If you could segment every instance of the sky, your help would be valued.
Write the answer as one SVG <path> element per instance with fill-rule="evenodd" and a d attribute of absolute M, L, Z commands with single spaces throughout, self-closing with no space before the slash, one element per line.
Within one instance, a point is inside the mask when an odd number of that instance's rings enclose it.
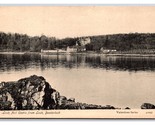
<path fill-rule="evenodd" d="M 143 33 L 155 33 L 155 6 L 117 6 L 0 6 L 0 31 L 8 33 L 8 32 L 15 33 L 27 34 L 31 36 L 39 35 L 39 36 L 43 34 L 47 36 L 53 36 L 58 38 L 73 37 L 85 36 L 98 35 L 112 34 L 123 33 L 136 33 L 134 32 Z"/>

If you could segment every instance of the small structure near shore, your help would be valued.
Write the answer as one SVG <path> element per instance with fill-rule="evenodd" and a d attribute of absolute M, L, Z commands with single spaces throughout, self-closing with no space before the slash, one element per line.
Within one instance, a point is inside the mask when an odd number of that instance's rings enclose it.
<path fill-rule="evenodd" d="M 86 49 L 85 45 L 89 44 L 91 41 L 89 37 L 85 37 L 87 38 L 80 38 L 76 41 L 76 45 L 71 46 L 67 46 L 67 48 L 63 47 L 65 48 L 59 49 L 49 50 L 45 50 L 41 49 L 41 53 L 51 54 L 64 53 L 70 53 L 85 52 L 86 50 Z"/>
<path fill-rule="evenodd" d="M 60 53 L 66 53 L 66 50 L 62 49 L 50 50 L 45 50 L 41 49 L 41 53 L 51 53 L 55 54 Z"/>
<path fill-rule="evenodd" d="M 111 49 L 104 49 L 103 46 L 100 50 L 101 53 L 105 53 L 105 54 L 110 53 L 114 53 L 118 50 L 113 49 L 115 50 Z"/>

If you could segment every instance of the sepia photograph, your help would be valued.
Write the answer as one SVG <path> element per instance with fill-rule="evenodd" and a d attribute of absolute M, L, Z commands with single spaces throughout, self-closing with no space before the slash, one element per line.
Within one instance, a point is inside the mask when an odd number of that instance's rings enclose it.
<path fill-rule="evenodd" d="M 92 6 L 30 6 L 0 6 L 0 118 L 88 118 L 155 118 L 155 30 L 155 6 Z"/>

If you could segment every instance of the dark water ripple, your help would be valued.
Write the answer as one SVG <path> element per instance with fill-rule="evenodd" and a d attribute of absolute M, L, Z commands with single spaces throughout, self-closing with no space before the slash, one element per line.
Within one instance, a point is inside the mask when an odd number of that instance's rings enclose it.
<path fill-rule="evenodd" d="M 10 71 L 12 70 L 19 71 L 24 69 L 37 68 L 41 68 L 39 69 L 44 70 L 47 68 L 59 68 L 59 67 L 71 69 L 74 68 L 81 68 L 79 67 L 88 68 L 97 68 L 109 70 L 113 70 L 130 71 L 155 71 L 155 57 L 113 57 L 111 56 L 107 57 L 100 55 L 44 55 L 34 54 L 30 55 L 6 54 L 0 54 L 0 72 Z"/>

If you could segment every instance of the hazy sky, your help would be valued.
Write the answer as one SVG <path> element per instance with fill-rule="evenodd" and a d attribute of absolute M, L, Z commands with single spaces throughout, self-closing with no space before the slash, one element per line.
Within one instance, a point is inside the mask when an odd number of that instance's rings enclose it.
<path fill-rule="evenodd" d="M 6 32 L 10 32 L 15 33 L 15 32 L 24 34 L 25 33 L 32 36 L 39 35 L 43 34 L 49 36 L 54 36 L 59 38 L 70 37 L 82 36 L 93 35 L 98 35 L 118 33 L 142 32 L 147 33 L 155 32 L 155 7 L 147 6 L 149 7 L 140 6 L 142 7 L 123 7 L 119 6 L 111 7 L 100 6 L 96 7 L 91 6 L 87 7 L 60 7 L 48 6 L 44 7 L 27 7 L 21 6 L 19 7 L 11 6 L 9 7 L 0 7 L 0 31 Z"/>

